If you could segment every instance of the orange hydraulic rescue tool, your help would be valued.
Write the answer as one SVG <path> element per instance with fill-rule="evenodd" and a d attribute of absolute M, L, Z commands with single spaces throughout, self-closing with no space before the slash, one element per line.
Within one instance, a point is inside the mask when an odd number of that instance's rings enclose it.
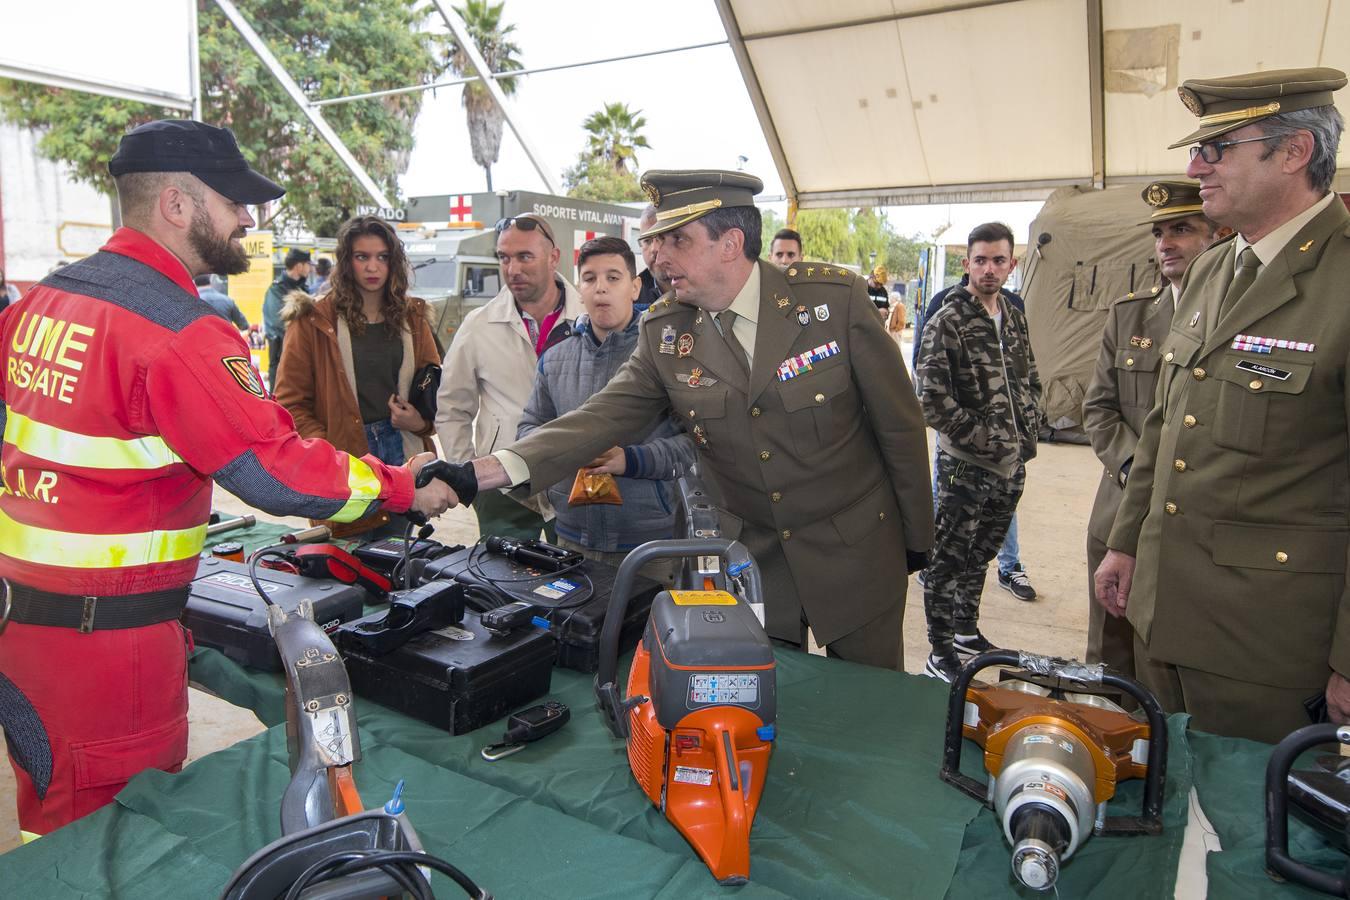
<path fill-rule="evenodd" d="M 1138 683 L 1096 665 L 1004 650 L 984 652 L 967 663 L 951 687 L 941 778 L 996 811 L 1012 849 L 1012 868 L 1017 881 L 1027 887 L 1045 892 L 1055 887 L 1061 865 L 1094 833 L 1133 835 L 1162 833 L 1161 811 L 1167 750 L 1166 719 L 1156 699 Z M 1141 816 L 1106 817 L 1106 806 L 1121 780 L 1145 777 Z M 959 772 L 963 733 L 983 748 L 988 785 Z M 1146 725 L 1097 692 L 1104 687 L 1122 690 L 1137 700 L 1149 720 Z M 996 685 L 971 682 L 979 671 L 994 665 L 1017 666 L 1010 680 Z"/>
<path fill-rule="evenodd" d="M 775 665 L 771 644 L 751 604 L 762 603 L 760 576 L 743 544 L 718 538 L 648 542 L 630 553 L 618 570 L 602 634 L 595 692 L 611 733 L 627 740 L 630 766 L 641 789 L 687 839 L 720 884 L 743 884 L 749 877 L 749 835 L 764 786 L 775 732 L 776 698 Z M 657 558 L 695 558 L 706 589 L 661 591 L 653 602 L 650 617 L 633 660 L 625 700 L 616 682 L 619 636 L 633 575 L 646 563 Z"/>

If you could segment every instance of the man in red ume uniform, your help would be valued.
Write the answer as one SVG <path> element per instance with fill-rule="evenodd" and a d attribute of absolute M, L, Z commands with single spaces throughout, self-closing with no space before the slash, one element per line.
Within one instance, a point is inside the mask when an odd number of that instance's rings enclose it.
<path fill-rule="evenodd" d="M 0 611 L 0 715 L 17 779 L 20 826 L 30 840 L 106 804 L 135 773 L 150 767 L 176 772 L 187 753 L 186 633 L 178 622 L 205 538 L 213 480 L 245 501 L 273 514 L 352 520 L 376 507 L 438 515 L 456 498 L 441 482 L 414 490 L 413 474 L 432 454 L 414 459 L 408 468 L 390 468 L 371 456 L 354 458 L 321 441 L 300 439 L 287 412 L 266 396 L 241 336 L 197 297 L 192 278 L 203 273 L 238 274 L 249 266 L 239 239 L 255 223 L 245 206 L 277 199 L 284 190 L 248 167 L 230 131 L 190 120 L 152 122 L 127 133 L 110 163 L 125 224 L 97 254 L 56 271 L 0 316 L 0 467 Z"/>

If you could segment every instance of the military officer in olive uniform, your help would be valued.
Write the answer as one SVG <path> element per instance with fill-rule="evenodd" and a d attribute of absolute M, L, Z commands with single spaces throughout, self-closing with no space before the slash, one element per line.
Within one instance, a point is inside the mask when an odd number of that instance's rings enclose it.
<path fill-rule="evenodd" d="M 672 292 L 648 309 L 635 353 L 608 385 L 582 407 L 543 426 L 508 449 L 473 462 L 473 473 L 482 489 L 524 483 L 533 491 L 561 480 L 611 446 L 629 444 L 673 408 L 695 442 L 701 467 L 719 496 L 724 534 L 745 544 L 761 568 L 765 590 L 767 630 L 776 639 L 802 645 L 807 624 L 831 654 L 862 663 L 900 670 L 903 664 L 902 623 L 907 572 L 923 567 L 933 539 L 931 492 L 923 420 L 897 346 L 884 331 L 860 277 L 832 263 L 799 262 L 783 270 L 759 260 L 761 221 L 752 199 L 762 186 L 758 178 L 741 173 L 714 171 L 652 171 L 641 182 L 657 209 L 656 223 L 641 235 L 660 240 L 655 264 L 671 282 Z"/>
<path fill-rule="evenodd" d="M 1106 554 L 1106 545 L 1133 459 L 1144 417 L 1153 404 L 1162 343 L 1171 325 L 1177 291 L 1188 264 L 1215 240 L 1231 232 L 1203 216 L 1197 182 L 1157 181 L 1146 186 L 1141 194 L 1152 213 L 1141 225 L 1150 226 L 1155 242 L 1155 254 L 1162 276 L 1161 284 L 1131 293 L 1113 303 L 1108 314 L 1095 374 L 1083 398 L 1083 426 L 1104 469 L 1091 513 L 1087 543 L 1089 590 L 1088 663 L 1104 662 L 1119 672 L 1134 677 L 1133 631 L 1126 619 L 1111 617 L 1093 599 L 1092 576 Z"/>
<path fill-rule="evenodd" d="M 1331 95 L 1347 83 L 1343 72 L 1326 68 L 1267 72 L 1185 82 L 1179 92 L 1201 127 L 1173 146 L 1193 144 L 1188 176 L 1199 180 L 1204 214 L 1238 232 L 1197 257 L 1185 276 L 1171 329 L 1164 340 L 1157 402 L 1148 415 L 1097 582 L 1098 599 L 1112 615 L 1126 614 L 1136 633 L 1136 667 L 1168 710 L 1189 712 L 1197 729 L 1274 742 L 1309 721 L 1309 704 L 1322 697 L 1333 722 L 1350 722 L 1350 602 L 1346 579 L 1350 522 L 1350 214 L 1331 189 L 1342 122 Z"/>

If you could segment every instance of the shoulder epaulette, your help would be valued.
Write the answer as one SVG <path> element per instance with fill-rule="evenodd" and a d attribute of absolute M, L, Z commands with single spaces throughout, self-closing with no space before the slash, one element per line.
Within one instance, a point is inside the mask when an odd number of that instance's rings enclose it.
<path fill-rule="evenodd" d="M 652 303 L 649 306 L 643 315 L 643 320 L 652 319 L 666 315 L 679 309 L 681 306 L 674 298 L 674 293 L 668 293 Z"/>
<path fill-rule="evenodd" d="M 832 264 L 809 262 L 799 262 L 789 266 L 783 274 L 791 284 L 820 283 L 849 284 L 859 276 L 845 267 Z"/>

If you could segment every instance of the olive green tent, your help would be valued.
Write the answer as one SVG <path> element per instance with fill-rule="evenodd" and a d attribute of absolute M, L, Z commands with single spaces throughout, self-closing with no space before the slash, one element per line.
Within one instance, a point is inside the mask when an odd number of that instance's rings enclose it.
<path fill-rule="evenodd" d="M 1108 307 L 1131 291 L 1150 289 L 1161 280 L 1154 256 L 1150 227 L 1141 224 L 1150 212 L 1140 196 L 1141 184 L 1100 189 L 1064 187 L 1052 193 L 1030 228 L 1023 268 L 1023 290 L 1031 332 L 1032 345 L 1043 386 L 1042 408 L 1055 439 L 1081 439 L 1082 398 L 1094 371 Z"/>

